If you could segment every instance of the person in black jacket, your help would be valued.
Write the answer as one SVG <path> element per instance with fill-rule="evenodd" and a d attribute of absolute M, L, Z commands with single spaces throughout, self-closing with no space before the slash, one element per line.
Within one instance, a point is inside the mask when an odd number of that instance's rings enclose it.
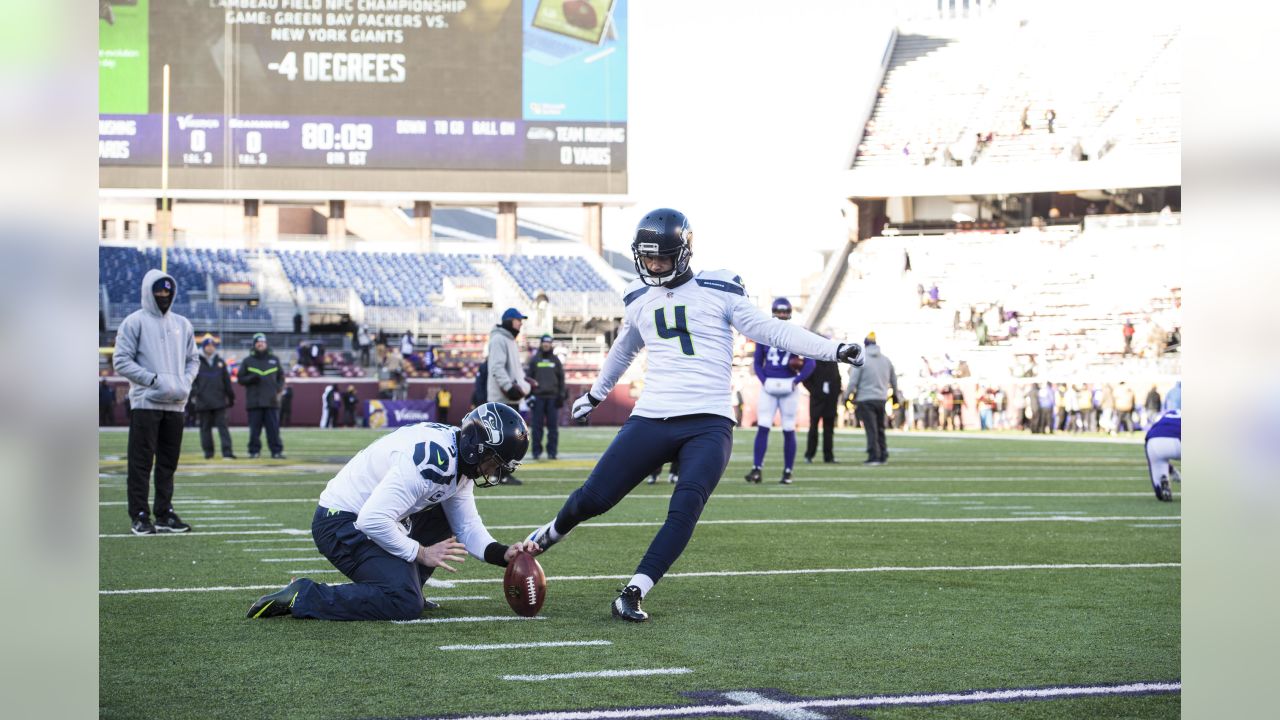
<path fill-rule="evenodd" d="M 261 431 L 265 425 L 268 445 L 273 458 L 284 459 L 282 443 L 279 430 L 280 398 L 285 382 L 283 369 L 277 356 L 270 353 L 266 336 L 257 332 L 253 338 L 253 352 L 240 363 L 237 381 L 246 388 L 246 407 L 248 415 L 250 436 L 248 448 L 250 458 L 257 458 L 261 450 Z"/>
<path fill-rule="evenodd" d="M 344 409 L 344 425 L 347 427 L 356 427 L 358 423 L 357 419 L 359 399 L 355 386 L 350 384 L 343 394 L 342 400 Z"/>
<path fill-rule="evenodd" d="M 539 460 L 543 449 L 543 429 L 545 424 L 547 432 L 546 450 L 549 459 L 555 460 L 557 456 L 558 440 L 559 409 L 563 406 L 567 391 L 562 363 L 554 352 L 552 335 L 542 335 L 539 347 L 530 358 L 526 370 L 526 375 L 534 380 L 531 407 L 532 418 L 533 458 Z"/>
<path fill-rule="evenodd" d="M 837 463 L 833 453 L 833 434 L 839 406 L 839 400 L 842 390 L 840 372 L 837 362 L 817 361 L 814 371 L 803 383 L 810 394 L 809 405 L 809 413 L 810 423 L 806 449 L 804 457 L 806 462 L 812 462 L 817 452 L 819 421 L 823 424 L 822 438 L 823 442 L 823 463 Z"/>
<path fill-rule="evenodd" d="M 487 360 L 481 362 L 477 370 L 473 392 L 471 398 L 471 404 L 472 408 L 478 407 L 487 402 L 488 367 L 487 369 Z"/>
<path fill-rule="evenodd" d="M 235 397 L 226 363 L 217 353 L 217 342 L 211 337 L 206 337 L 202 342 L 201 362 L 192 388 L 191 397 L 200 426 L 200 440 L 205 459 L 211 459 L 214 454 L 212 431 L 214 427 L 218 429 L 222 458 L 235 459 L 226 419 L 226 409 L 234 405 Z"/>

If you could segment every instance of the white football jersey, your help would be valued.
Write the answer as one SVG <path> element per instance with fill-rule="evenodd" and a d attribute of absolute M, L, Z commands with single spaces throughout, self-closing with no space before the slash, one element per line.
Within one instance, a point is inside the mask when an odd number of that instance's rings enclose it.
<path fill-rule="evenodd" d="M 622 326 L 590 394 L 596 398 L 605 398 L 642 347 L 649 349 L 643 388 L 632 414 L 644 417 L 663 418 L 708 413 L 735 419 L 731 403 L 731 387 L 734 329 L 756 341 L 814 359 L 835 360 L 839 342 L 816 335 L 791 322 L 778 320 L 756 308 L 748 299 L 741 280 L 729 270 L 698 272 L 692 279 L 675 288 L 646 286 L 638 279 L 627 286 L 624 297 L 625 311 Z"/>
<path fill-rule="evenodd" d="M 419 544 L 407 536 L 409 529 L 404 522 L 409 516 L 430 506 L 442 505 L 455 536 L 473 556 L 483 559 L 485 549 L 494 539 L 485 528 L 475 507 L 472 481 L 458 472 L 457 432 L 455 427 L 434 423 L 420 423 L 399 429 L 374 442 L 351 459 L 328 483 L 318 502 L 323 508 L 357 513 L 356 527 L 389 553 L 412 563 L 416 558 Z"/>

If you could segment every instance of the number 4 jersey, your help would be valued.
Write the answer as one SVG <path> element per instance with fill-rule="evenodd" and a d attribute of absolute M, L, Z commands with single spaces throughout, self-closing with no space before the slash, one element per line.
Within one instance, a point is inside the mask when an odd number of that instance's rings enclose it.
<path fill-rule="evenodd" d="M 643 346 L 649 349 L 643 389 L 632 414 L 644 417 L 661 418 L 707 413 L 734 419 L 730 398 L 733 355 L 733 328 L 755 341 L 811 358 L 834 361 L 840 343 L 820 337 L 794 324 L 772 318 L 750 303 L 740 278 L 728 270 L 701 272 L 677 287 L 649 287 L 637 279 L 628 286 L 624 294 L 625 314 L 618 336 L 591 391 L 592 397 L 604 399 Z"/>

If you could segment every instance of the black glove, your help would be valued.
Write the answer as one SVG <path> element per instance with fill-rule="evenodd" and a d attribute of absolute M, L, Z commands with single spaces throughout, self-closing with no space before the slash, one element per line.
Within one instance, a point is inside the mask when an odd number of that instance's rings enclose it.
<path fill-rule="evenodd" d="M 523 389 L 518 384 L 514 384 L 504 391 L 505 396 L 510 400 L 519 400 L 525 396 Z"/>
<path fill-rule="evenodd" d="M 842 343 L 837 350 L 837 360 L 843 362 L 849 363 L 857 367 L 861 367 L 863 363 L 862 351 L 862 347 L 856 343 Z"/>

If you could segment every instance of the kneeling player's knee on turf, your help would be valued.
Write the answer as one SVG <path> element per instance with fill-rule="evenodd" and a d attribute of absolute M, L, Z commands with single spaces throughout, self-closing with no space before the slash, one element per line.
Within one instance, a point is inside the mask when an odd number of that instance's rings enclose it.
<path fill-rule="evenodd" d="M 404 589 L 392 593 L 389 597 L 391 620 L 406 620 L 419 618 L 424 608 L 424 599 L 420 591 Z"/>

